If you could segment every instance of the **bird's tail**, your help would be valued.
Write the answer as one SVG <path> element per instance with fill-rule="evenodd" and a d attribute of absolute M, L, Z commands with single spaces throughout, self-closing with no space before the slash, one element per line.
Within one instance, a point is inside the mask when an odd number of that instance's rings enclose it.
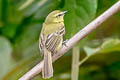
<path fill-rule="evenodd" d="M 52 59 L 51 52 L 50 52 L 46 50 L 44 56 L 44 66 L 42 72 L 42 77 L 45 79 L 47 79 L 53 76 L 53 72 Z"/>

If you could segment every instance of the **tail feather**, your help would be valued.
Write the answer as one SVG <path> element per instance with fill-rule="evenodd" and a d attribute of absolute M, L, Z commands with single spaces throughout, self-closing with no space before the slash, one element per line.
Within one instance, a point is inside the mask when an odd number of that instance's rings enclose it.
<path fill-rule="evenodd" d="M 51 52 L 49 52 L 47 51 L 45 55 L 44 53 L 44 67 L 42 71 L 42 77 L 46 79 L 47 79 L 53 76 L 53 72 L 52 59 Z"/>

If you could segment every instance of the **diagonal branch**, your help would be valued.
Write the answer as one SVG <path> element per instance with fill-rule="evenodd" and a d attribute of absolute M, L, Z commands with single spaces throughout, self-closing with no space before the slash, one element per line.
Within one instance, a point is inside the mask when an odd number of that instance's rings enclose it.
<path fill-rule="evenodd" d="M 59 52 L 54 55 L 53 58 L 53 62 L 62 56 L 76 44 L 82 39 L 95 29 L 102 23 L 111 16 L 120 10 L 120 1 L 119 1 L 115 4 L 101 15 L 97 18 L 94 20 L 80 31 L 74 35 L 71 39 L 68 39 L 70 40 L 66 43 L 67 47 L 63 45 Z M 39 63 L 24 75 L 18 80 L 29 80 L 30 79 L 41 72 L 43 65 L 43 61 L 42 61 Z"/>

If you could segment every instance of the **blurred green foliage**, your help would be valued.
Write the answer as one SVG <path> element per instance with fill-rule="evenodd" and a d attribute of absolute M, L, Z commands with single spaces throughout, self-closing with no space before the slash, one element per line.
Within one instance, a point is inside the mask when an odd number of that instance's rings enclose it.
<path fill-rule="evenodd" d="M 91 22 L 94 18 L 98 16 L 106 10 L 116 2 L 118 1 L 116 0 L 0 0 L 0 80 L 17 80 L 29 70 L 34 66 L 41 61 L 42 58 L 41 58 L 38 46 L 38 41 L 41 28 L 46 16 L 52 11 L 57 9 L 62 10 L 67 10 L 68 12 L 65 16 L 65 21 L 66 33 L 65 38 L 69 38 L 71 37 L 86 25 Z M 79 80 L 120 80 L 120 12 L 118 12 L 118 13 L 112 16 L 106 21 L 98 28 L 86 37 L 86 38 L 87 39 L 82 41 L 82 47 L 81 58 L 82 60 L 85 56 L 89 56 L 88 60 L 81 66 L 80 67 L 79 76 Z M 71 51 L 69 51 L 66 55 L 61 58 L 54 63 L 54 77 L 49 80 L 70 80 L 71 68 Z M 41 75 L 42 74 L 40 74 L 35 77 L 31 80 L 42 80 Z M 65 66 L 60 66 L 63 65 Z"/>

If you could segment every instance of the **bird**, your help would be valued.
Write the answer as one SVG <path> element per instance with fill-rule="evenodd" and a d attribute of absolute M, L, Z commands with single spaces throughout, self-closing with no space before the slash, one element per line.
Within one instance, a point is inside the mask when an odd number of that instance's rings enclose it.
<path fill-rule="evenodd" d="M 51 11 L 53 12 L 49 13 L 44 22 L 42 26 L 42 27 L 39 40 L 39 44 L 40 54 L 45 57 L 43 57 L 44 61 L 44 65 L 42 71 L 42 76 L 45 80 L 46 79 L 53 77 L 53 71 L 52 60 L 52 56 L 59 51 L 59 50 L 62 46 L 63 41 L 63 37 L 65 34 L 65 29 L 64 20 L 64 16 L 67 11 L 55 10 L 56 11 Z"/>

